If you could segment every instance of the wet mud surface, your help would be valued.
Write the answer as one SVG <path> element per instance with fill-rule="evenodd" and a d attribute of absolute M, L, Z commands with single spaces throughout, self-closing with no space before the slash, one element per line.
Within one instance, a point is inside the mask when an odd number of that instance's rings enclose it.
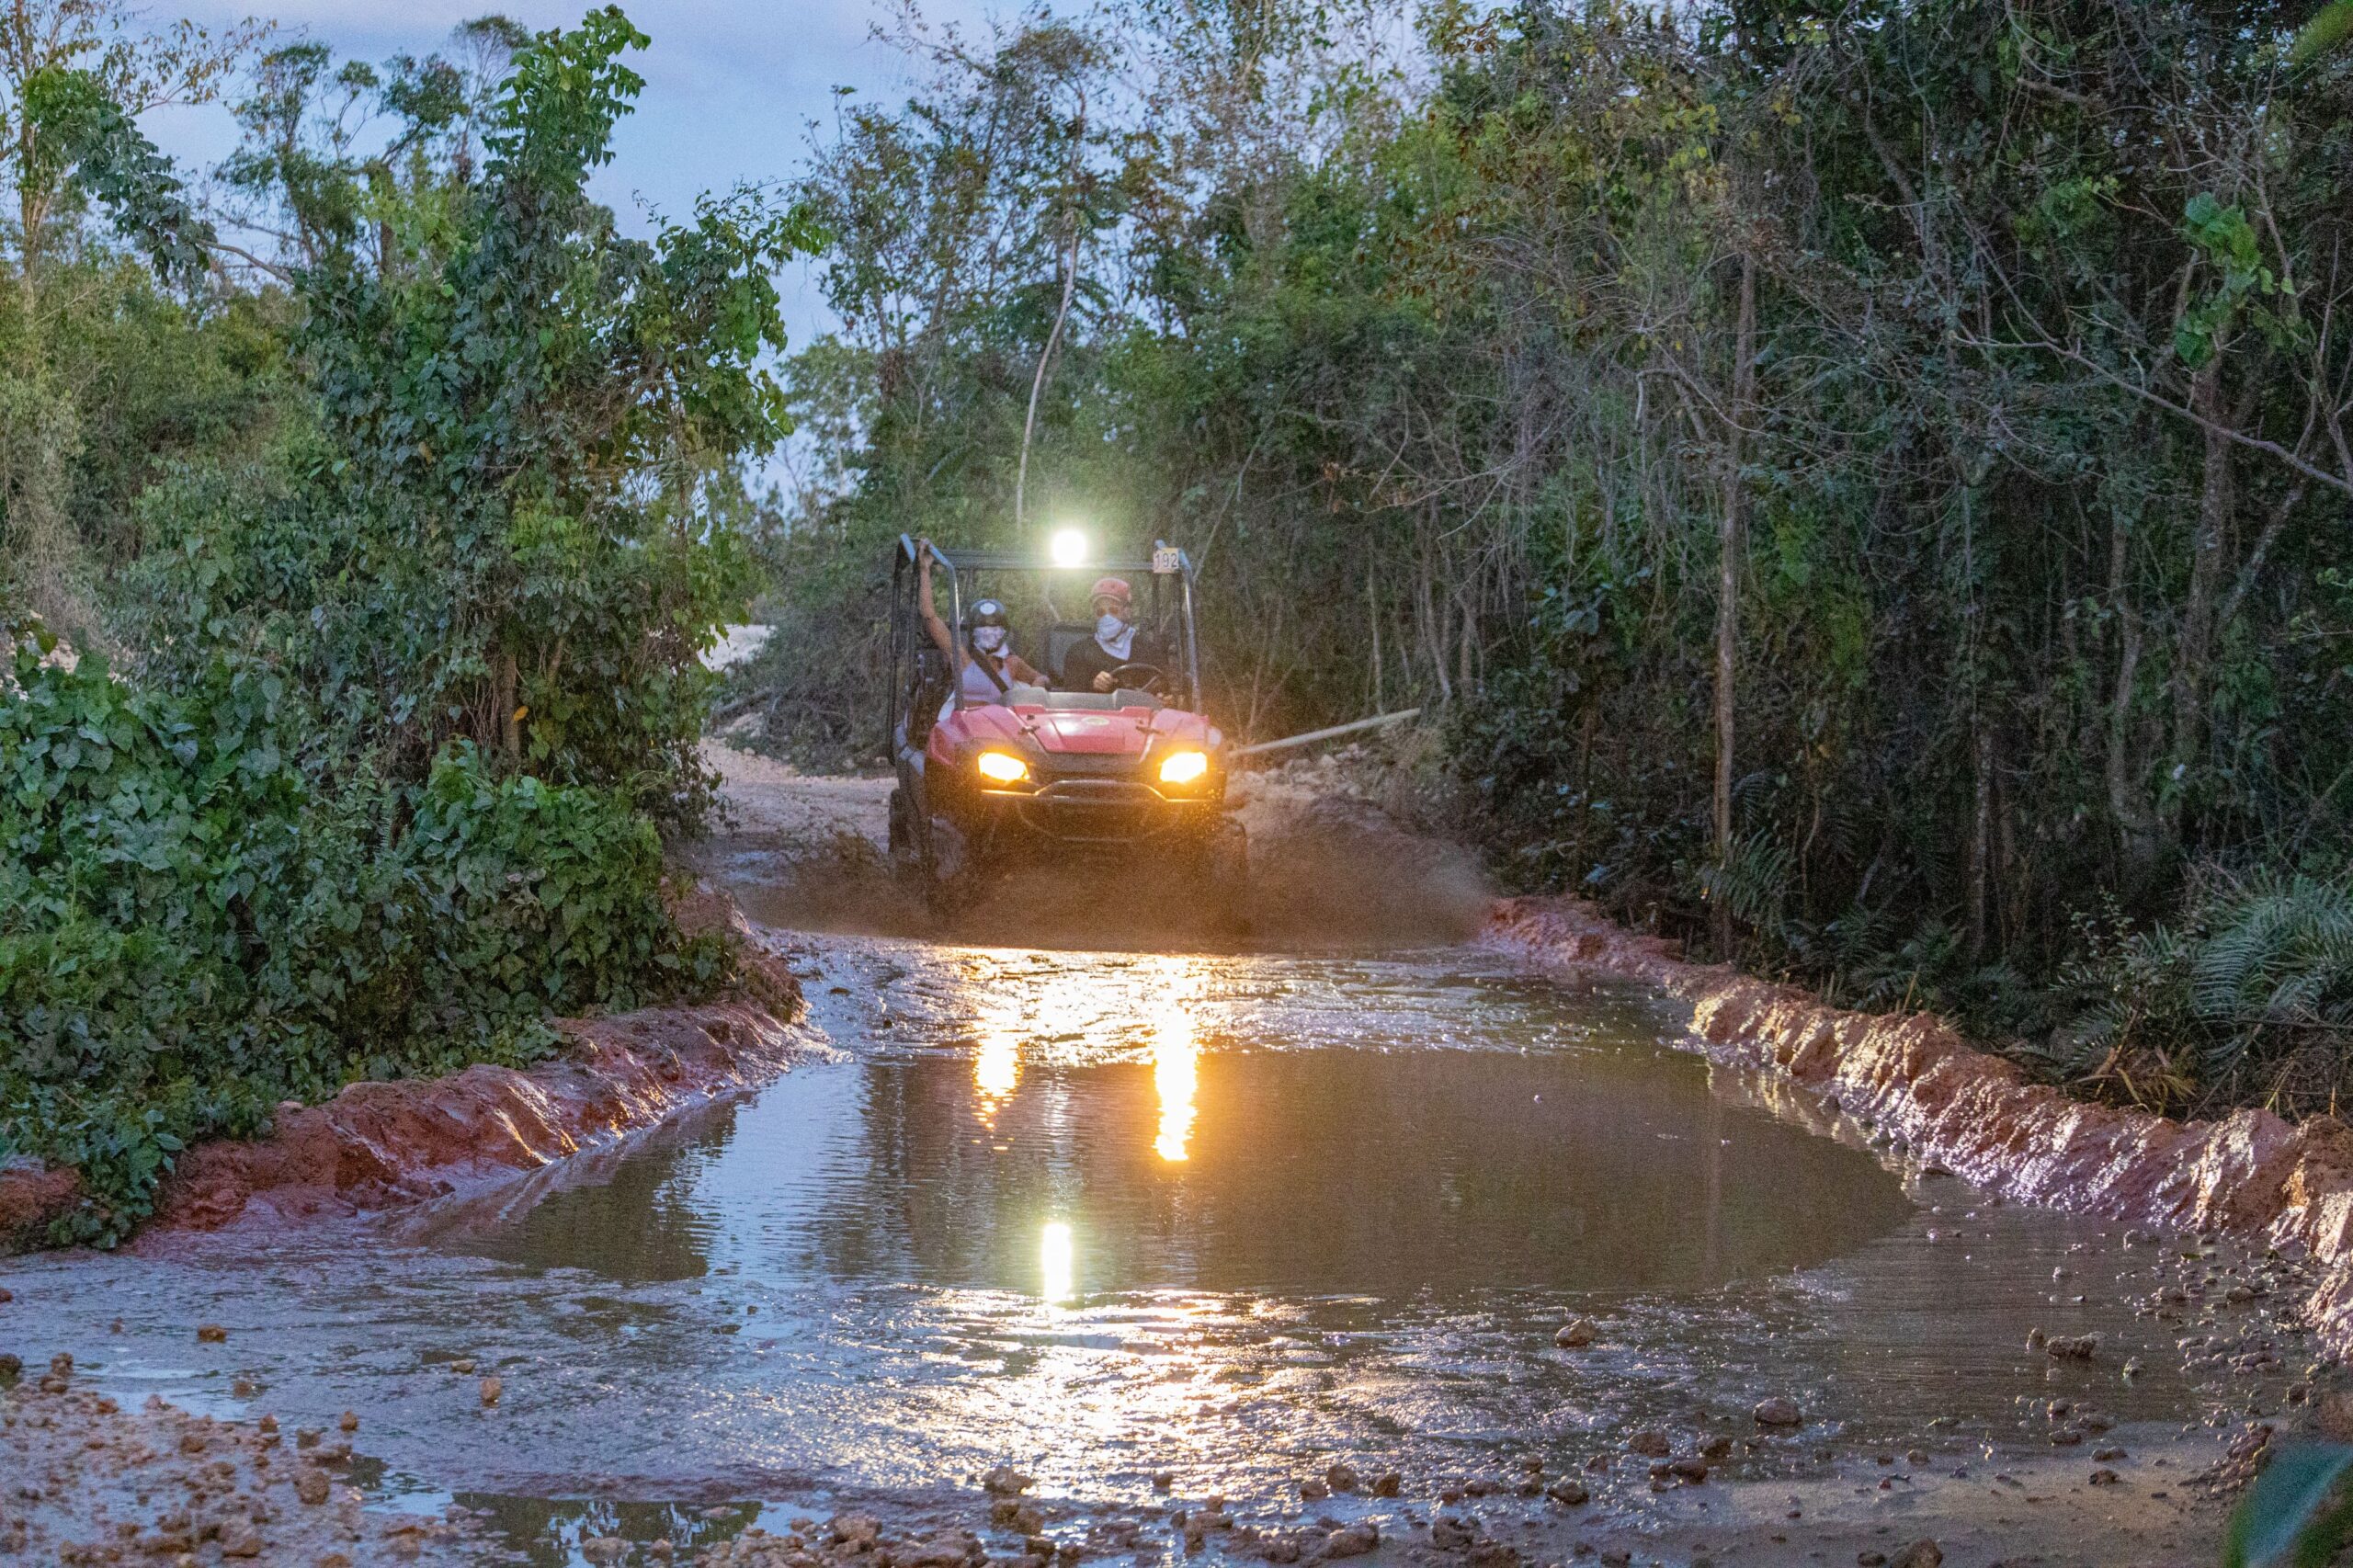
<path fill-rule="evenodd" d="M 1370 1522 L 1385 1555 L 1487 1542 L 1544 1562 L 1626 1549 L 1644 1560 L 1845 1561 L 1932 1533 L 1949 1553 L 2094 1562 L 2207 1560 L 2221 1516 L 2194 1485 L 2255 1411 L 2284 1416 L 2305 1371 L 2264 1265 L 1986 1199 L 1750 1078 L 1664 1047 L 1686 1021 L 1641 990 L 1564 991 L 1490 955 L 1094 954 L 804 936 L 782 939 L 821 1028 L 847 1052 L 621 1148 L 394 1220 L 161 1237 L 137 1256 L 28 1258 L 1 1271 L 0 1343 L 74 1356 L 82 1381 L 132 1408 L 153 1392 L 199 1415 L 320 1427 L 358 1411 L 370 1516 L 468 1523 L 433 1549 L 469 1562 L 588 1562 L 606 1540 L 742 1553 L 800 1519 L 870 1513 L 890 1540 L 969 1528 L 999 1557 L 1034 1532 L 1120 1559 L 1183 1559 L 1190 1523 L 1211 1556 L 1275 1561 Z M 994 1528 L 977 1478 L 1006 1464 L 1032 1478 L 1027 1517 Z M 2193 1328 L 2246 1364 L 2185 1365 Z M 2098 1337 L 2080 1361 L 2029 1345 L 2036 1335 Z M 1313 1494 L 1334 1464 L 1354 1467 L 1357 1491 Z M 1796 1404 L 1801 1426 L 1760 1425 L 1760 1401 Z"/>
<path fill-rule="evenodd" d="M 171 1528 L 207 1568 L 251 1532 L 259 1562 L 789 1564 L 792 1568 L 1020 1568 L 1370 1559 L 1485 1568 L 1595 1562 L 2194 1563 L 2216 1560 L 2227 1481 L 2276 1426 L 2285 1437 L 2344 1395 L 2293 1319 L 2312 1269 L 2251 1246 L 2006 1202 L 1773 1072 L 1695 1054 L 1693 1009 L 1649 986 L 1540 978 L 1510 954 L 1461 947 L 1129 950 L 1008 945 L 1017 909 L 978 941 L 891 936 L 888 906 L 810 893 L 824 865 L 858 867 L 870 790 L 842 789 L 812 808 L 849 839 L 763 886 L 756 837 L 713 846 L 831 1046 L 756 1091 L 712 1100 L 635 1139 L 392 1214 L 157 1233 L 131 1255 L 54 1255 L 0 1262 L 0 1560 L 144 1562 Z M 1453 869 L 1389 858 L 1372 927 L 1455 935 Z"/>

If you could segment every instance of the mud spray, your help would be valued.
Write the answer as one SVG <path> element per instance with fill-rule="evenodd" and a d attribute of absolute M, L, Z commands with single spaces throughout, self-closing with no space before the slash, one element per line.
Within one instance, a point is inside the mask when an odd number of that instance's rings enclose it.
<path fill-rule="evenodd" d="M 1220 932 L 1188 884 L 1167 875 L 1148 849 L 1108 867 L 1029 866 L 996 878 L 972 904 L 946 920 L 930 914 L 917 891 L 896 877 L 884 850 L 889 780 L 813 780 L 739 754 L 721 760 L 736 820 L 705 853 L 702 869 L 732 888 L 752 919 L 769 926 L 849 935 L 903 937 L 970 944 L 1150 950 L 1272 947 L 1290 950 L 1409 948 L 1459 943 L 1477 933 L 1494 899 L 1472 857 L 1456 846 L 1404 833 L 1371 803 L 1275 772 L 1248 776 L 1234 785 L 1235 814 L 1251 836 L 1249 931 L 1240 938 Z"/>

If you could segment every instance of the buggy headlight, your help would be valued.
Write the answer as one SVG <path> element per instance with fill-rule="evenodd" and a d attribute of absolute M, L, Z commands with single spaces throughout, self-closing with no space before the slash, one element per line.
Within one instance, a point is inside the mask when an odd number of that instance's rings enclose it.
<path fill-rule="evenodd" d="M 1173 753 L 1163 761 L 1159 773 L 1160 782 L 1171 785 L 1182 785 L 1193 783 L 1204 777 L 1209 768 L 1209 759 L 1203 751 L 1187 749 Z"/>
<path fill-rule="evenodd" d="M 985 778 L 1004 785 L 1017 782 L 1028 777 L 1029 766 L 1020 758 L 1009 753 L 998 750 L 985 750 L 979 755 L 975 763 L 976 769 Z"/>

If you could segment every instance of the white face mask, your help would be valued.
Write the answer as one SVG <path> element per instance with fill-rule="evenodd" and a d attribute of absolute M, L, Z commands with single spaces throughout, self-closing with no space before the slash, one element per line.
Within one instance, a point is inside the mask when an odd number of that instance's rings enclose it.
<path fill-rule="evenodd" d="M 972 644 L 978 651 L 994 655 L 1004 648 L 1006 639 L 1006 630 L 1001 627 L 983 626 L 975 629 L 972 634 Z"/>
<path fill-rule="evenodd" d="M 1117 613 L 1106 613 L 1098 617 L 1097 624 L 1097 636 L 1098 640 L 1107 643 L 1117 641 L 1127 629 L 1128 623 Z"/>

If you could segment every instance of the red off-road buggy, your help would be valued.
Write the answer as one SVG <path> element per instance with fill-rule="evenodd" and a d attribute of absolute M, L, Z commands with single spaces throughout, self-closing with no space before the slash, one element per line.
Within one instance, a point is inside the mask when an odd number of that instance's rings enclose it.
<path fill-rule="evenodd" d="M 1219 926 L 1239 927 L 1246 906 L 1247 858 L 1245 831 L 1225 813 L 1226 740 L 1202 713 L 1193 608 L 1193 566 L 1181 550 L 1161 545 L 1148 561 L 1090 562 L 1082 569 L 1001 552 L 943 550 L 901 536 L 893 562 L 890 730 L 897 782 L 890 801 L 890 849 L 894 866 L 921 887 L 934 912 L 949 915 L 968 903 L 997 872 L 1017 865 L 1152 867 L 1157 897 L 1196 899 L 1199 910 Z M 1142 587 L 1139 619 L 1171 652 L 1172 669 L 1133 663 L 1114 670 L 1115 691 L 1059 690 L 1068 653 L 1093 633 L 1092 623 L 1065 616 L 1084 609 L 1087 580 L 1096 572 L 1119 573 Z M 1010 685 L 998 703 L 962 698 L 965 608 L 985 594 L 1009 607 L 1017 631 L 1015 645 L 1054 686 Z M 916 594 L 920 549 L 930 550 L 935 585 L 957 652 L 944 656 L 926 634 Z"/>

